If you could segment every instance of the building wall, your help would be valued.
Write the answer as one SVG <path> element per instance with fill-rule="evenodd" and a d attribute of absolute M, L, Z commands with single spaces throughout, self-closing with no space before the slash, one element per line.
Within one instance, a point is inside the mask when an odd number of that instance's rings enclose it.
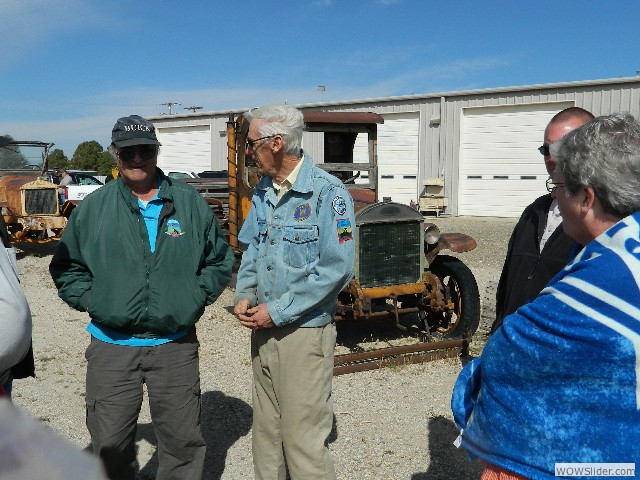
<path fill-rule="evenodd" d="M 208 170 L 227 170 L 227 157 L 226 124 L 229 116 L 229 112 L 222 114 L 218 113 L 206 114 L 198 114 L 190 115 L 186 114 L 170 116 L 166 115 L 155 117 L 149 117 L 156 127 L 161 144 L 162 142 L 162 137 L 177 128 L 200 126 L 208 126 L 210 130 L 210 165 Z M 168 159 L 163 156 L 163 150 L 161 146 L 158 161 L 160 168 L 169 165 L 174 168 L 180 168 L 180 163 L 185 159 L 179 158 L 174 158 Z M 203 148 L 203 150 L 209 150 L 209 148 Z"/>
<path fill-rule="evenodd" d="M 417 112 L 420 117 L 418 182 L 427 177 L 445 177 L 445 193 L 448 198 L 447 214 L 458 215 L 458 199 L 461 120 L 465 108 L 506 105 L 526 105 L 547 104 L 553 102 L 568 102 L 591 111 L 596 116 L 625 110 L 640 119 L 640 77 L 615 79 L 477 90 L 426 95 L 418 95 L 339 102 L 322 103 L 296 106 L 302 109 L 336 111 L 371 111 L 382 115 L 394 113 Z M 212 147 L 211 170 L 226 169 L 226 135 L 226 122 L 230 114 L 241 113 L 225 111 L 205 114 L 196 113 L 171 116 L 150 117 L 157 127 L 191 125 L 207 122 L 211 125 Z M 316 135 L 305 133 L 304 140 L 305 149 L 318 161 L 323 157 L 322 144 Z M 541 141 L 544 132 L 536 132 Z"/>

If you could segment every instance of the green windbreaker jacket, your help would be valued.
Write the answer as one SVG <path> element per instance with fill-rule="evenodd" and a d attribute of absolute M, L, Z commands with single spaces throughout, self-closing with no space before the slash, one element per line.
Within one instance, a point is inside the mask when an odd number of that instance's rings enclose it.
<path fill-rule="evenodd" d="M 203 314 L 205 306 L 214 302 L 229 282 L 233 260 L 233 254 L 209 206 L 191 186 L 164 176 L 159 170 L 161 181 L 159 196 L 164 204 L 160 215 L 155 252 L 151 253 L 145 222 L 139 211 L 137 199 L 120 177 L 87 196 L 73 212 L 50 265 L 50 272 L 59 291 L 59 296 L 74 309 L 87 312 L 97 324 L 136 336 L 151 337 L 178 332 L 194 325 Z"/>

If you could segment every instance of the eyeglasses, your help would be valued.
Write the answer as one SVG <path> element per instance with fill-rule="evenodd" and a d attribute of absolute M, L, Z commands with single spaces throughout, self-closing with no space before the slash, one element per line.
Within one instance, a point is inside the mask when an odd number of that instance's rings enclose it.
<path fill-rule="evenodd" d="M 251 148 L 253 149 L 256 142 L 267 139 L 277 136 L 277 134 L 273 135 L 271 135 L 258 138 L 254 140 L 251 139 L 247 137 L 247 138 L 246 142 L 247 148 Z"/>
<path fill-rule="evenodd" d="M 543 145 L 539 147 L 538 150 L 543 156 L 550 156 L 550 152 L 549 145 Z"/>
<path fill-rule="evenodd" d="M 156 157 L 158 151 L 157 146 L 153 145 L 143 145 L 141 146 L 129 147 L 120 149 L 117 153 L 118 158 L 125 162 L 132 162 L 135 158 L 136 152 L 142 160 L 148 161 Z"/>
<path fill-rule="evenodd" d="M 553 182 L 552 178 L 548 178 L 546 182 L 546 188 L 549 193 L 555 193 L 556 189 L 559 187 L 564 187 L 566 183 L 558 182 Z"/>

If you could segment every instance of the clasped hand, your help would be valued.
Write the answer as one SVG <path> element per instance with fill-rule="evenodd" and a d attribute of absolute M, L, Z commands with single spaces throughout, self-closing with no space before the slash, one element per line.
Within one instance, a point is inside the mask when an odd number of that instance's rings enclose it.
<path fill-rule="evenodd" d="M 260 304 L 254 307 L 251 307 L 249 301 L 245 299 L 241 299 L 234 307 L 234 313 L 242 325 L 253 330 L 261 328 L 270 328 L 274 326 L 274 324 L 269 314 L 266 303 Z"/>

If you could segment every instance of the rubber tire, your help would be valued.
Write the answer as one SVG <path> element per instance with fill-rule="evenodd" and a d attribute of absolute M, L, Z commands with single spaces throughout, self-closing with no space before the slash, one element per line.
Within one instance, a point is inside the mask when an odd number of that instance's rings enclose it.
<path fill-rule="evenodd" d="M 442 281 L 444 286 L 450 286 L 452 292 L 459 291 L 459 308 L 456 314 L 459 318 L 454 327 L 445 331 L 441 330 L 432 331 L 432 336 L 443 339 L 450 339 L 463 338 L 470 332 L 472 336 L 478 328 L 480 321 L 480 298 L 477 283 L 472 272 L 462 261 L 457 258 L 446 255 L 438 255 L 430 267 L 431 272 L 435 274 Z"/>

